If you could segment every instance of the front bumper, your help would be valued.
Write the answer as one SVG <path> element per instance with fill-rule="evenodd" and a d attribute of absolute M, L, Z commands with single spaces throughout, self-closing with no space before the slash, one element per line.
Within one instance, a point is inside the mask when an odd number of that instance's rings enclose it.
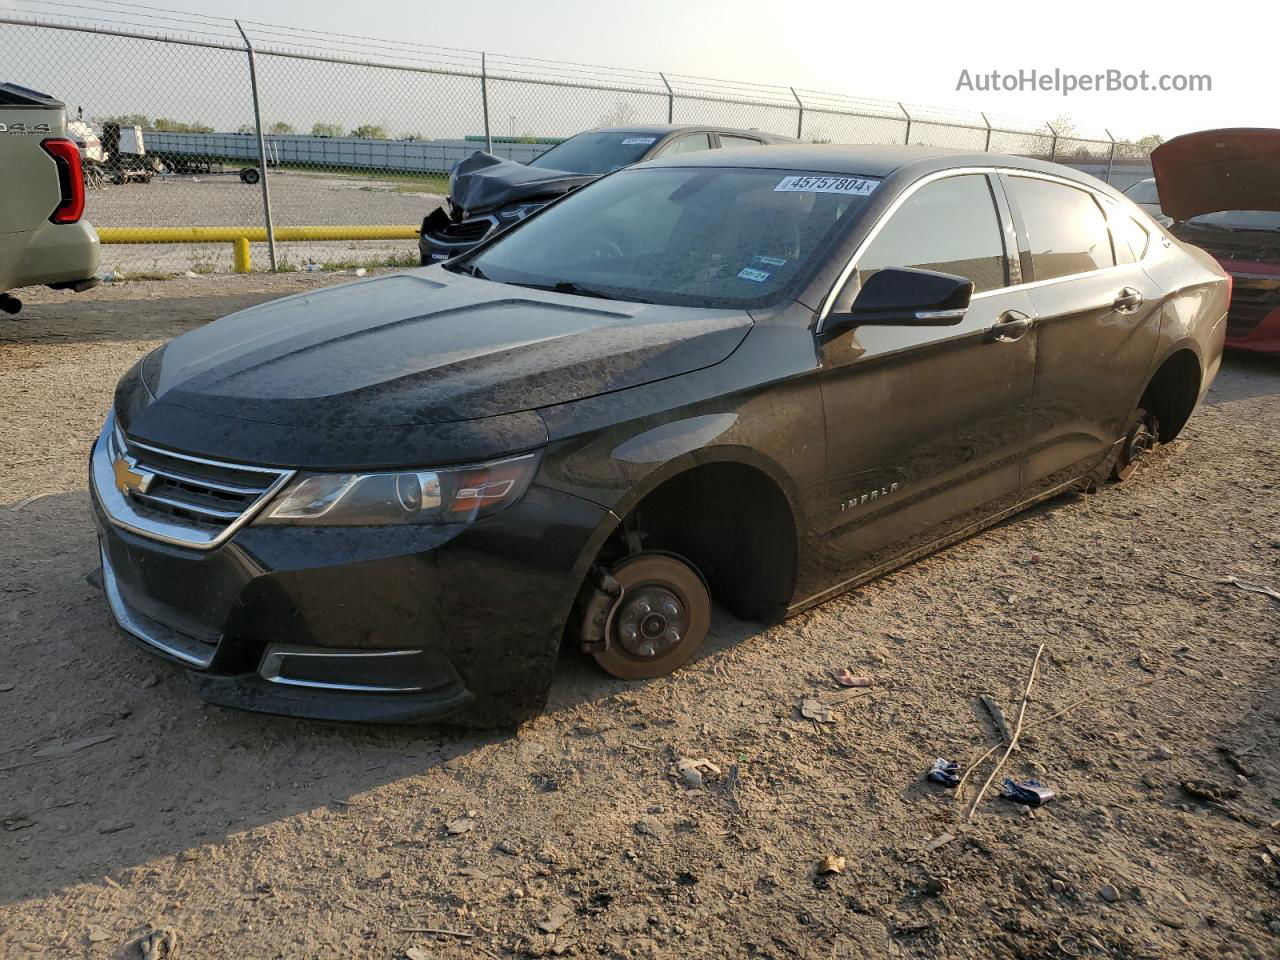
<path fill-rule="evenodd" d="M 420 263 L 425 266 L 446 261 L 469 251 L 500 229 L 500 221 L 493 214 L 474 217 L 460 221 L 453 221 L 443 207 L 435 210 L 424 219 L 419 238 Z"/>
<path fill-rule="evenodd" d="M 514 506 L 476 523 L 432 526 L 324 528 L 248 524 L 212 550 L 163 543 L 117 524 L 109 514 L 94 482 L 90 485 L 101 550 L 104 592 L 115 621 L 138 645 L 186 669 L 192 686 L 204 699 L 223 705 L 297 717 L 410 724 L 456 718 L 478 725 L 510 725 L 537 714 L 545 704 L 564 627 L 607 512 L 593 503 L 534 484 Z"/>
<path fill-rule="evenodd" d="M 1225 348 L 1267 354 L 1280 354 L 1280 265 L 1273 263 L 1257 263 L 1219 258 L 1221 264 L 1233 277 L 1233 293 L 1228 315 L 1228 325 Z"/>

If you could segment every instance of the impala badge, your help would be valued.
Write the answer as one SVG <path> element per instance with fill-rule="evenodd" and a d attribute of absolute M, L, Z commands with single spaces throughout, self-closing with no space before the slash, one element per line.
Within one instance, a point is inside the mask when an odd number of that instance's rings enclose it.
<path fill-rule="evenodd" d="M 898 490 L 902 484 L 898 482 L 894 482 L 871 491 L 841 502 L 840 508 L 842 512 L 878 499 Z"/>

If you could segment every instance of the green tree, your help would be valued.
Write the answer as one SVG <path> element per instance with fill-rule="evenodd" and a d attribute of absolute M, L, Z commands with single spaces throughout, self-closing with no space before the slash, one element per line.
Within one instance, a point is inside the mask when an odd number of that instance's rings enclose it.
<path fill-rule="evenodd" d="M 184 122 L 162 117 L 158 117 L 152 122 L 151 129 L 162 132 L 193 133 L 211 133 L 213 128 L 205 124 Z"/>
<path fill-rule="evenodd" d="M 598 126 L 624 126 L 632 123 L 637 115 L 635 107 L 629 101 L 618 99 L 612 109 L 600 116 Z"/>
<path fill-rule="evenodd" d="M 136 126 L 146 129 L 151 129 L 151 121 L 149 117 L 139 114 L 128 114 L 126 115 L 110 116 L 102 119 L 102 123 L 115 123 L 123 127 L 129 127 Z"/>
<path fill-rule="evenodd" d="M 340 137 L 344 136 L 342 127 L 336 124 L 326 123 L 315 123 L 311 130 L 311 135 L 319 137 Z"/>
<path fill-rule="evenodd" d="M 274 135 L 291 135 L 295 133 L 294 127 L 289 123 L 281 121 L 277 121 L 270 126 L 267 132 Z"/>
<path fill-rule="evenodd" d="M 388 139 L 388 135 L 386 130 L 383 126 L 375 124 L 365 124 L 357 127 L 351 132 L 350 136 L 365 139 Z"/>

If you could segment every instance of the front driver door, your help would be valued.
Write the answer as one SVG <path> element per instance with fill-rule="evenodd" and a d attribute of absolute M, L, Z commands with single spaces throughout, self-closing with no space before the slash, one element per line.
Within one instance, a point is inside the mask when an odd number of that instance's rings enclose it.
<path fill-rule="evenodd" d="M 919 267 L 963 276 L 975 282 L 975 295 L 963 321 L 955 326 L 923 327 L 862 326 L 819 342 L 828 460 L 826 579 L 832 589 L 924 548 L 1019 501 L 1020 460 L 1027 444 L 1035 365 L 1033 309 L 1026 291 L 1008 288 L 1021 281 L 1013 228 L 1003 197 L 985 174 L 960 174 L 926 183 L 902 201 L 860 256 L 851 280 L 858 286 L 875 270 L 887 267 Z"/>

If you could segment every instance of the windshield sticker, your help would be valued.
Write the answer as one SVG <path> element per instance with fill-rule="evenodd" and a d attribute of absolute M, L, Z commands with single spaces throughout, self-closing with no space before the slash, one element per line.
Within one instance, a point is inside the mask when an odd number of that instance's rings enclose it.
<path fill-rule="evenodd" d="M 758 283 L 764 282 L 771 276 L 770 272 L 763 271 L 747 267 L 741 270 L 736 277 Z"/>
<path fill-rule="evenodd" d="M 755 255 L 751 258 L 755 261 L 765 264 L 778 267 L 784 266 L 787 261 L 781 258 L 759 255 Z"/>
<path fill-rule="evenodd" d="M 655 137 L 629 137 L 621 141 L 622 145 L 649 145 L 655 143 L 657 138 Z"/>
<path fill-rule="evenodd" d="M 813 176 L 790 176 L 785 178 L 774 188 L 774 192 L 804 192 L 827 193 L 861 196 L 867 196 L 877 187 L 878 181 L 853 177 Z"/>

